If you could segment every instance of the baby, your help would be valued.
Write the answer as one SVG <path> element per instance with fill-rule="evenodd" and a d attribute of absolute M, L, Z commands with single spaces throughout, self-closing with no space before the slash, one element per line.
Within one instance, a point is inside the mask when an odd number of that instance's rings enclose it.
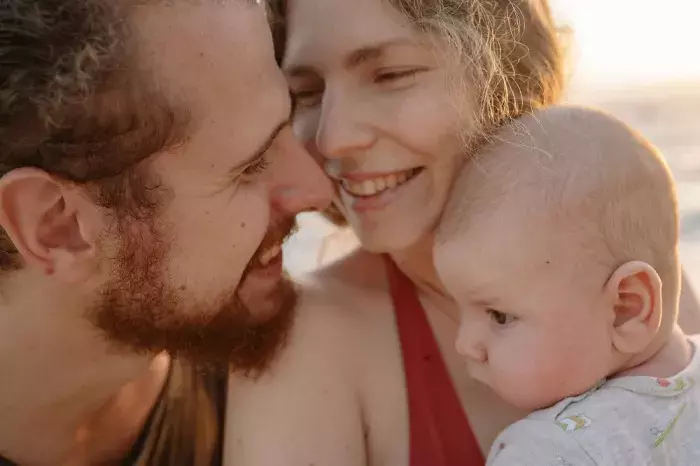
<path fill-rule="evenodd" d="M 494 142 L 460 172 L 437 235 L 434 254 L 438 274 L 459 307 L 461 320 L 456 345 L 472 377 L 488 385 L 510 404 L 537 411 L 506 429 L 497 439 L 488 458 L 489 466 L 700 465 L 700 356 L 695 349 L 700 339 L 685 337 L 676 324 L 680 279 L 678 256 L 678 209 L 674 184 L 666 164 L 654 148 L 622 123 L 594 110 L 558 106 L 520 120 L 497 134 Z"/>

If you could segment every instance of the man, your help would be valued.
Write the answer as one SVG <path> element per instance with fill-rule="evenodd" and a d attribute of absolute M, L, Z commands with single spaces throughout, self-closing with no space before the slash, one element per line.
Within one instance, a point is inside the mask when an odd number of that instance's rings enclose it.
<path fill-rule="evenodd" d="M 296 212 L 324 208 L 331 195 L 327 179 L 291 134 L 288 123 L 291 111 L 286 84 L 275 64 L 269 30 L 261 6 L 251 0 L 121 0 L 10 0 L 0 2 L 0 227 L 0 365 L 3 383 L 0 390 L 0 464 L 59 465 L 104 464 L 216 464 L 220 461 L 228 366 L 256 376 L 267 367 L 283 344 L 293 316 L 294 290 L 282 277 L 280 245 L 292 228 Z"/>

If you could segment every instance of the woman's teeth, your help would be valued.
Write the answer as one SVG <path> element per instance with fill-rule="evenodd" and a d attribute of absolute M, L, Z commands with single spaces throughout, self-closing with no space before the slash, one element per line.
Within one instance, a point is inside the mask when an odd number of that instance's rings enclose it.
<path fill-rule="evenodd" d="M 350 194 L 356 196 L 367 197 L 377 195 L 383 192 L 401 185 L 407 182 L 420 172 L 420 168 L 416 168 L 397 173 L 389 174 L 362 181 L 357 181 L 346 179 L 342 179 L 341 183 L 344 190 Z"/>
<path fill-rule="evenodd" d="M 282 250 L 280 245 L 275 245 L 263 252 L 260 256 L 259 262 L 262 266 L 266 266 L 281 254 Z"/>

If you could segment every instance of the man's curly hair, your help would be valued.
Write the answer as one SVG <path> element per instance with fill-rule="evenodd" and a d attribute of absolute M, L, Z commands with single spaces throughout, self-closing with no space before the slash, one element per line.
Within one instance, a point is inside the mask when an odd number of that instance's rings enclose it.
<path fill-rule="evenodd" d="M 64 180 L 85 185 L 99 204 L 122 214 L 148 216 L 154 213 L 153 187 L 158 184 L 139 162 L 177 142 L 182 135 L 185 119 L 172 108 L 145 73 L 140 72 L 134 51 L 133 35 L 129 34 L 129 12 L 137 3 L 125 0 L 0 0 L 0 161 L 0 177 L 20 167 L 36 167 Z M 21 268 L 21 261 L 5 232 L 0 230 L 0 270 Z"/>

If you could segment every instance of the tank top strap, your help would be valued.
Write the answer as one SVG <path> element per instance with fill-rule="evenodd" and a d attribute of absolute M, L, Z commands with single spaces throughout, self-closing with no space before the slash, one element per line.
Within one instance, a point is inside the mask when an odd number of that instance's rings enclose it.
<path fill-rule="evenodd" d="M 388 278 L 402 350 L 409 408 L 410 436 L 410 466 L 483 466 L 485 461 L 462 407 L 414 285 L 399 269 L 393 261 L 386 256 Z"/>

